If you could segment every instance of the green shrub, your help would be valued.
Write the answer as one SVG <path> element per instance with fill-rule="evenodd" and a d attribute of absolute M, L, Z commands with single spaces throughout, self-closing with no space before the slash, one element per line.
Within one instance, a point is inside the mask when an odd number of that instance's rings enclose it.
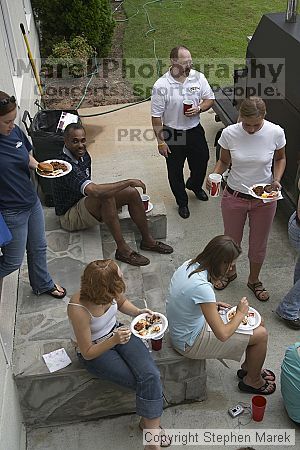
<path fill-rule="evenodd" d="M 76 76 L 81 76 L 85 73 L 88 64 L 88 60 L 93 56 L 94 51 L 93 47 L 89 45 L 86 38 L 82 36 L 76 36 L 69 42 L 64 40 L 54 45 L 52 51 L 51 55 L 47 58 L 46 62 L 46 66 L 57 66 L 64 67 L 68 68 L 70 74 Z"/>
<path fill-rule="evenodd" d="M 31 0 L 32 5 L 35 17 L 39 25 L 41 40 L 41 47 L 43 56 L 48 56 L 53 46 L 64 39 L 68 41 L 76 36 L 84 36 L 87 40 L 88 44 L 95 48 L 99 56 L 107 56 L 109 50 L 111 45 L 111 41 L 115 24 L 112 14 L 109 0 Z"/>

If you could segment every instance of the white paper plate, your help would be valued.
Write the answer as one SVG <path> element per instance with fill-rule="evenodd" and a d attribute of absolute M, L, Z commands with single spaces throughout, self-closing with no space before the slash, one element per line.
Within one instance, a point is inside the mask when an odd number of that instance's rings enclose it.
<path fill-rule="evenodd" d="M 241 323 L 238 328 L 240 330 L 248 331 L 253 330 L 259 326 L 261 322 L 261 317 L 257 310 L 252 307 L 249 307 L 249 313 L 254 313 L 254 317 L 250 317 L 246 319 L 250 322 L 246 325 L 245 325 Z M 229 323 L 229 317 L 231 312 L 235 312 L 237 307 L 235 306 L 229 310 L 226 315 L 228 321 Z"/>
<path fill-rule="evenodd" d="M 53 179 L 61 177 L 66 175 L 72 171 L 72 165 L 68 162 L 63 160 L 55 159 L 49 159 L 42 162 L 45 163 L 58 162 L 66 165 L 67 166 L 67 170 L 63 172 L 59 173 L 55 175 L 45 175 L 40 173 L 38 169 L 36 169 L 36 172 L 38 176 L 43 177 L 49 179 Z"/>
<path fill-rule="evenodd" d="M 150 315 L 147 313 L 140 314 L 139 316 L 135 317 L 131 323 L 130 328 L 131 332 L 137 337 L 143 339 L 156 339 L 166 331 L 168 327 L 168 321 L 166 317 L 162 314 L 157 312 L 154 312 L 154 314 L 159 316 L 161 320 L 161 322 L 160 323 L 156 323 L 152 326 L 160 326 L 160 330 L 156 332 L 152 333 L 151 334 L 151 329 L 152 327 L 149 328 L 149 332 L 148 333 L 144 335 L 140 335 L 138 331 L 134 329 L 135 324 L 140 320 L 145 318 Z"/>
<path fill-rule="evenodd" d="M 276 201 L 282 199 L 283 199 L 283 197 L 280 190 L 279 192 L 278 190 L 278 195 L 275 197 L 271 197 L 269 198 L 265 197 L 257 196 L 253 190 L 255 187 L 260 186 L 264 187 L 268 184 L 266 183 L 257 183 L 259 184 L 255 184 L 249 188 L 249 194 L 255 198 L 265 201 L 269 202 L 270 201 Z"/>
<path fill-rule="evenodd" d="M 148 204 L 148 208 L 145 212 L 147 213 L 151 211 L 153 209 L 153 205 L 150 201 Z"/>

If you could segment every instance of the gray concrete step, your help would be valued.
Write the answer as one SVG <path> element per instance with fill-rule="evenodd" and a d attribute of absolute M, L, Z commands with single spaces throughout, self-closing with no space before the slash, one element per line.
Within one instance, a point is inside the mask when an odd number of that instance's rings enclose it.
<path fill-rule="evenodd" d="M 67 288 L 68 295 L 63 301 L 44 296 L 37 297 L 32 294 L 28 281 L 26 261 L 20 271 L 13 361 L 15 379 L 19 394 L 20 402 L 26 424 L 40 426 L 73 422 L 135 412 L 135 398 L 133 393 L 120 388 L 113 384 L 95 378 L 81 367 L 70 341 L 70 330 L 66 310 L 69 297 L 79 289 L 81 275 L 86 264 L 95 259 L 108 258 L 114 259 L 116 245 L 110 233 L 102 227 L 97 227 L 77 233 L 69 233 L 59 229 L 58 221 L 51 210 L 46 210 L 49 270 L 55 280 Z M 205 362 L 188 360 L 175 352 L 172 348 L 166 334 L 162 352 L 152 352 L 161 371 L 166 401 L 165 406 L 192 400 L 202 400 L 206 398 L 206 377 Z M 175 269 L 172 255 L 161 255 L 150 252 L 145 252 L 152 262 L 149 266 L 139 268 L 119 263 L 127 285 L 126 294 L 130 300 L 140 308 L 148 307 L 154 311 L 165 312 L 165 297 L 170 278 Z M 50 373 L 42 359 L 42 355 L 62 347 L 65 348 L 72 361 L 71 365 L 57 372 Z M 139 246 L 138 235 L 128 229 L 124 234 L 125 239 L 133 249 L 138 250 Z M 123 323 L 130 324 L 130 318 L 120 314 Z"/>
<path fill-rule="evenodd" d="M 72 364 L 64 369 L 51 374 L 42 362 L 40 357 L 23 373 L 16 375 L 15 378 L 25 423 L 32 426 L 57 425 L 135 412 L 135 397 L 134 393 L 109 382 L 95 378 L 84 369 L 80 365 L 70 343 L 65 340 L 56 340 L 53 350 L 63 346 L 72 360 Z M 206 399 L 206 366 L 205 361 L 188 360 L 177 353 L 172 349 L 167 337 L 165 336 L 162 351 L 152 353 L 161 372 L 165 399 L 165 407 L 191 401 L 201 401 Z"/>
<path fill-rule="evenodd" d="M 147 215 L 148 226 L 151 233 L 155 239 L 165 239 L 167 234 L 167 222 L 166 209 L 164 203 L 157 203 L 153 205 L 153 208 Z M 137 239 L 140 239 L 140 234 L 136 226 L 132 221 L 129 214 L 127 206 L 123 206 L 122 210 L 119 214 L 120 224 L 121 222 L 121 228 L 123 233 L 134 232 Z M 101 230 L 106 231 L 108 230 L 107 226 L 103 223 L 101 223 Z"/>

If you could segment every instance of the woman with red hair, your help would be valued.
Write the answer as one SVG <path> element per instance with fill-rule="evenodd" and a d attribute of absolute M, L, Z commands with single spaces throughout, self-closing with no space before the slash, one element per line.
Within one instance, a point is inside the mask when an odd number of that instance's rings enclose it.
<path fill-rule="evenodd" d="M 68 315 L 73 331 L 72 339 L 77 350 L 78 357 L 88 371 L 99 378 L 107 380 L 134 391 L 136 395 L 136 413 L 142 417 L 139 425 L 141 429 L 149 429 L 149 441 L 156 436 L 161 445 L 146 445 L 145 450 L 159 450 L 160 446 L 168 446 L 170 443 L 160 427 L 160 419 L 163 409 L 163 400 L 160 373 L 142 340 L 131 334 L 129 329 L 118 322 L 116 317 L 117 311 L 130 316 L 134 317 L 144 313 L 153 313 L 147 309 L 140 309 L 131 303 L 125 296 L 125 285 L 122 272 L 116 263 L 111 259 L 92 261 L 86 268 L 82 276 L 80 291 L 73 295 L 68 306 Z"/>

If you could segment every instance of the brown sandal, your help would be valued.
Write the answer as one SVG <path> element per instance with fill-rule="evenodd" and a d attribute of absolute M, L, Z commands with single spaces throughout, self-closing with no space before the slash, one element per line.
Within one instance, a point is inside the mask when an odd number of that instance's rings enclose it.
<path fill-rule="evenodd" d="M 217 287 L 215 284 L 214 287 L 217 290 L 222 290 L 226 288 L 230 282 L 231 282 L 237 278 L 237 273 L 236 273 L 232 275 L 228 277 L 229 276 L 224 276 L 222 279 L 218 280 L 221 284 L 221 287 Z"/>
<path fill-rule="evenodd" d="M 263 302 L 268 301 L 270 297 L 268 292 L 263 286 L 262 282 L 258 281 L 258 282 L 251 284 L 253 283 L 248 282 L 247 285 L 249 289 L 251 289 L 254 294 L 258 300 Z M 267 294 L 267 298 L 263 298 L 261 294 L 265 293 Z"/>
<path fill-rule="evenodd" d="M 169 437 L 165 433 L 165 431 L 162 426 L 159 426 L 160 430 L 161 430 L 160 435 L 160 447 L 169 447 L 171 445 L 171 441 Z M 142 432 L 144 429 L 140 420 L 139 427 Z"/>

